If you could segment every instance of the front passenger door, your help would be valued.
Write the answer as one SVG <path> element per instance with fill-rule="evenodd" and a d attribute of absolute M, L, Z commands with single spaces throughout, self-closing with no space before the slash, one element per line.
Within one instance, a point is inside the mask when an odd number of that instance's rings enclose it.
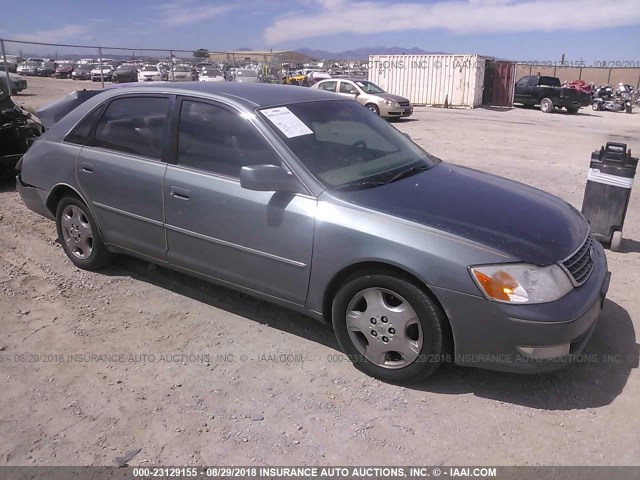
<path fill-rule="evenodd" d="M 298 304 L 303 305 L 306 299 L 311 263 L 315 214 L 317 200 L 308 194 L 296 194 L 247 190 L 241 187 L 239 179 L 241 167 L 245 165 L 269 164 L 282 165 L 281 159 L 248 118 L 226 105 L 184 97 L 180 105 L 177 138 L 176 164 L 170 164 L 167 169 L 164 191 L 169 262 L 185 269 Z"/>

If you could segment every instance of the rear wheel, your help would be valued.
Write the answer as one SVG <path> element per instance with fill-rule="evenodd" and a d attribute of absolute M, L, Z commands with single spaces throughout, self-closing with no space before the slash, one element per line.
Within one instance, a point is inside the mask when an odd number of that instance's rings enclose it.
<path fill-rule="evenodd" d="M 549 98 L 543 98 L 540 104 L 541 111 L 544 113 L 550 113 L 554 110 L 554 106 L 553 101 Z"/>
<path fill-rule="evenodd" d="M 88 208 L 82 201 L 75 197 L 68 196 L 63 198 L 58 205 L 56 213 L 56 223 L 58 235 L 63 248 L 69 258 L 77 267 L 87 270 L 95 270 L 107 264 L 111 258 L 111 254 L 103 243 L 99 229 Z"/>
<path fill-rule="evenodd" d="M 595 100 L 592 104 L 592 110 L 595 111 L 599 111 L 601 110 L 601 106 L 600 102 L 596 101 Z"/>
<path fill-rule="evenodd" d="M 433 374 L 444 361 L 446 318 L 440 306 L 419 287 L 410 281 L 384 272 L 369 272 L 350 277 L 342 286 L 334 298 L 332 309 L 332 320 L 338 341 L 342 348 L 356 368 L 369 375 L 387 382 L 403 384 L 415 383 Z"/>

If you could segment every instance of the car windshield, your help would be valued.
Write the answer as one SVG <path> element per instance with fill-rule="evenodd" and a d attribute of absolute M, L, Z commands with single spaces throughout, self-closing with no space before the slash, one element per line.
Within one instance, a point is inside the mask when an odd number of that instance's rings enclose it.
<path fill-rule="evenodd" d="M 239 69 L 235 72 L 238 76 L 249 77 L 257 77 L 257 73 L 255 70 L 247 69 Z"/>
<path fill-rule="evenodd" d="M 258 111 L 270 123 L 273 129 L 311 173 L 328 189 L 344 190 L 374 187 L 393 180 L 405 170 L 408 174 L 429 168 L 440 161 L 417 146 L 398 130 L 380 117 L 372 114 L 356 102 L 335 100 L 291 104 L 284 107 L 265 108 Z"/>
<path fill-rule="evenodd" d="M 155 66 L 144 66 L 142 69 L 142 71 L 147 72 L 157 72 L 158 70 L 159 69 Z"/>
<path fill-rule="evenodd" d="M 131 64 L 122 64 L 117 67 L 116 70 L 130 70 L 135 68 L 135 66 Z"/>
<path fill-rule="evenodd" d="M 212 76 L 213 77 L 218 76 L 222 76 L 222 74 L 220 70 L 216 69 L 206 69 L 202 72 L 208 76 Z"/>
<path fill-rule="evenodd" d="M 363 80 L 359 80 L 355 82 L 364 92 L 371 94 L 382 93 L 386 93 L 383 89 L 371 82 Z"/>
<path fill-rule="evenodd" d="M 178 66 L 180 67 L 174 67 L 173 71 L 174 70 L 176 72 L 190 72 L 190 68 L 182 66 Z"/>

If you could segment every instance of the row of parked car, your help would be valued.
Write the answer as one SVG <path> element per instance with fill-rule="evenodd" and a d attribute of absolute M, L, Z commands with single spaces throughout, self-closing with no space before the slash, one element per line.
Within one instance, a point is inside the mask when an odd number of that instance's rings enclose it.
<path fill-rule="evenodd" d="M 52 61 L 48 59 L 36 59 L 30 58 L 18 65 L 16 71 L 18 75 L 60 78 L 70 78 L 74 80 L 110 81 L 116 83 L 159 81 L 225 81 L 258 82 L 260 78 L 257 68 L 253 66 L 248 68 L 229 65 L 221 66 L 205 62 L 194 64 L 186 62 L 177 63 L 169 61 L 163 61 L 155 63 L 127 62 L 121 62 L 110 59 L 83 59 L 78 62 L 68 61 Z"/>

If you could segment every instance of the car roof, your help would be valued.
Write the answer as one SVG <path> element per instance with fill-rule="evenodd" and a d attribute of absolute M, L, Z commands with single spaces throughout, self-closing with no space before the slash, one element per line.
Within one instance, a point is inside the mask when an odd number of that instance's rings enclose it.
<path fill-rule="evenodd" d="M 225 82 L 210 83 L 206 82 L 169 82 L 163 83 L 159 82 L 155 85 L 143 84 L 117 88 L 119 94 L 141 92 L 159 92 L 179 94 L 194 94 L 202 96 L 224 97 L 241 104 L 249 109 L 310 101 L 329 100 L 340 100 L 340 97 L 332 93 L 315 89 L 285 85 L 257 83 Z"/>

